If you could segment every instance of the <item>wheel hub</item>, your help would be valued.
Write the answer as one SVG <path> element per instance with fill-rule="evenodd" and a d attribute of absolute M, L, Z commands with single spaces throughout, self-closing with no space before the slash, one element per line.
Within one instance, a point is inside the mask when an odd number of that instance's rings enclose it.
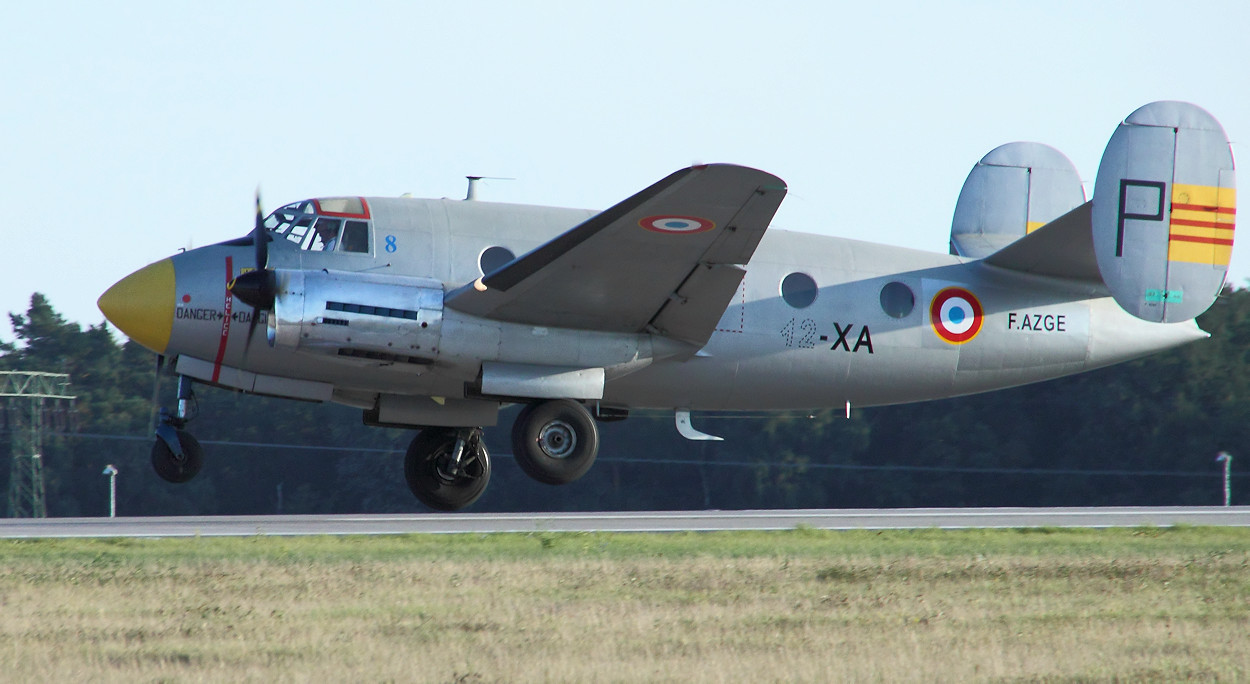
<path fill-rule="evenodd" d="M 577 439 L 576 432 L 570 424 L 557 420 L 546 424 L 541 428 L 538 438 L 538 444 L 543 453 L 549 457 L 557 459 L 563 459 L 569 457 L 574 451 L 577 445 Z"/>
<path fill-rule="evenodd" d="M 431 458 L 432 469 L 436 478 L 445 484 L 452 485 L 468 480 L 476 479 L 482 475 L 483 469 L 480 459 L 485 458 L 485 447 L 475 440 L 464 446 L 465 451 L 458 462 L 454 458 L 454 442 L 443 446 L 434 452 Z"/>
<path fill-rule="evenodd" d="M 433 472 L 436 478 L 441 482 L 445 484 L 454 484 L 457 480 L 458 471 L 455 470 L 449 454 L 440 454 L 433 459 Z"/>

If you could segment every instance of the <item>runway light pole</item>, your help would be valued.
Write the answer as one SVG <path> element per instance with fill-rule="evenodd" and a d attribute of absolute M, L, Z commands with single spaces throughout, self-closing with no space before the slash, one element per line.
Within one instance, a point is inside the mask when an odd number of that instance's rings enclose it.
<path fill-rule="evenodd" d="M 1232 456 L 1226 452 L 1220 452 L 1216 458 L 1216 462 L 1224 462 L 1224 506 L 1227 507 L 1231 505 L 1231 470 Z"/>
<path fill-rule="evenodd" d="M 116 478 L 119 472 L 112 464 L 108 464 L 101 474 L 109 475 L 110 482 L 109 518 L 115 517 L 116 509 Z"/>

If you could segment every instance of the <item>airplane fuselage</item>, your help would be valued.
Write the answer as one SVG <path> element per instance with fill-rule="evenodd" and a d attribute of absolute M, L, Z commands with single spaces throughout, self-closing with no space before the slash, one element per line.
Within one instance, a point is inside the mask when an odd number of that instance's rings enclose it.
<path fill-rule="evenodd" d="M 519 255 L 557 236 L 595 212 L 449 200 L 370 198 L 370 251 L 359 253 L 308 251 L 280 238 L 270 245 L 270 265 L 279 272 L 354 274 L 412 292 L 414 282 L 428 290 L 427 311 L 437 312 L 438 335 L 429 334 L 425 349 L 368 348 L 356 355 L 347 354 L 365 333 L 335 330 L 334 316 L 305 304 L 305 327 L 337 334 L 296 347 L 265 344 L 262 333 L 247 344 L 251 309 L 230 296 L 225 286 L 251 264 L 251 246 L 222 244 L 196 249 L 172 257 L 176 300 L 166 354 L 201 360 L 190 370 L 197 379 L 230 385 L 234 370 L 321 384 L 318 397 L 367 408 L 383 394 L 463 398 L 487 361 L 606 369 L 601 403 L 620 407 L 737 410 L 774 410 L 894 404 L 972 393 L 1034 382 L 1104 366 L 1204 337 L 1193 322 L 1163 325 L 1145 322 L 1120 310 L 1100 283 L 1045 278 L 1007 271 L 959 257 L 827 236 L 770 230 L 757 248 L 740 287 L 705 347 L 697 351 L 652 335 L 573 330 L 488 320 L 441 307 L 441 293 L 482 276 L 479 255 L 495 246 Z M 936 296 L 952 287 L 972 295 L 980 306 L 978 329 L 966 340 L 943 336 L 932 310 Z M 793 273 L 816 287 L 789 300 L 782 296 L 782 282 Z M 358 292 L 339 297 L 367 307 L 369 294 Z M 389 324 L 383 338 L 399 338 Z"/>

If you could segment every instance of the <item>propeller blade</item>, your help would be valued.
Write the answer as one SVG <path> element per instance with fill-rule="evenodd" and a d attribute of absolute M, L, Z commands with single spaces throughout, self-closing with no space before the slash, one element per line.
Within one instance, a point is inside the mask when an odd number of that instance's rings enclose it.
<path fill-rule="evenodd" d="M 247 334 L 245 341 L 245 348 L 244 353 L 245 359 L 250 348 L 251 342 L 262 310 L 254 308 L 249 322 Z"/>
<path fill-rule="evenodd" d="M 269 269 L 247 271 L 235 278 L 228 286 L 229 291 L 238 299 L 252 307 L 253 311 L 249 321 L 244 350 L 245 360 L 251 347 L 251 342 L 262 313 L 272 314 L 275 303 L 277 286 L 275 273 Z M 268 342 L 272 347 L 272 339 Z"/>
<path fill-rule="evenodd" d="M 256 270 L 263 270 L 267 268 L 268 262 L 267 248 L 269 240 L 269 236 L 263 225 L 264 221 L 260 192 L 259 187 L 256 192 L 256 215 L 253 233 L 253 239 L 255 254 Z"/>
<path fill-rule="evenodd" d="M 272 239 L 264 225 L 264 217 L 259 186 L 255 195 L 256 213 L 252 236 L 255 258 L 255 269 L 241 274 L 227 285 L 227 289 L 238 299 L 251 306 L 253 310 L 246 335 L 244 356 L 246 358 L 257 325 L 261 317 L 261 311 L 272 312 L 277 292 L 276 278 L 274 272 L 268 268 L 268 242 Z"/>

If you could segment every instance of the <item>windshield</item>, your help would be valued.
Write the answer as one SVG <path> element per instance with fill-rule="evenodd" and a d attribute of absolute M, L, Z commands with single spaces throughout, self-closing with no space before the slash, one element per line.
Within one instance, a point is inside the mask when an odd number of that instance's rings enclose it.
<path fill-rule="evenodd" d="M 369 227 L 371 216 L 367 201 L 360 197 L 349 197 L 306 200 L 289 204 L 276 210 L 265 219 L 264 227 L 310 251 L 330 251 L 369 253 Z"/>

